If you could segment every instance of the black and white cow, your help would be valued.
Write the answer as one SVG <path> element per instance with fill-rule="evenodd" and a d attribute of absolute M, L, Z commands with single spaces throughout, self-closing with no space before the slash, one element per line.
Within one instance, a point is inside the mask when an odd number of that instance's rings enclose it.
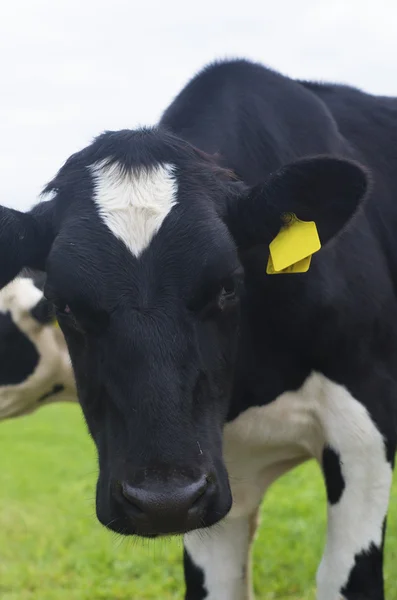
<path fill-rule="evenodd" d="M 0 285 L 6 284 L 24 265 L 47 271 L 46 295 L 53 303 L 72 358 L 80 400 L 99 455 L 97 516 L 104 525 L 123 534 L 145 536 L 185 534 L 186 599 L 239 600 L 251 598 L 248 558 L 259 505 L 268 486 L 282 474 L 312 457 L 322 465 L 328 496 L 328 537 L 317 580 L 319 600 L 383 599 L 382 553 L 396 439 L 397 373 L 397 100 L 370 96 L 348 87 L 299 83 L 245 60 L 212 64 L 193 79 L 169 107 L 156 128 L 104 133 L 85 149 L 71 156 L 45 191 L 51 196 L 25 214 L 3 207 L 0 214 Z M 277 237 L 288 213 L 317 226 L 322 248 L 313 254 L 308 272 L 267 274 L 270 243 Z M 299 256 L 300 248 L 293 241 L 291 253 Z"/>
<path fill-rule="evenodd" d="M 60 401 L 77 401 L 76 389 L 68 351 L 62 332 L 54 325 L 55 315 L 54 307 L 43 295 L 42 288 L 45 280 L 40 274 L 26 271 L 12 281 L 0 291 L 0 420 L 30 413 L 48 403 Z"/>

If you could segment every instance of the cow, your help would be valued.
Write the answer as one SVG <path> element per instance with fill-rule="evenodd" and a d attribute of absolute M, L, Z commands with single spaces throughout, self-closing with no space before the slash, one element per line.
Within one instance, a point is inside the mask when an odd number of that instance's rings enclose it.
<path fill-rule="evenodd" d="M 287 78 L 257 63 L 238 59 L 211 63 L 190 80 L 153 127 L 103 132 L 87 147 L 71 156 L 43 191 L 44 197 L 26 213 L 2 206 L 0 216 L 0 285 L 7 284 L 23 266 L 46 272 L 45 295 L 53 304 L 70 353 L 80 402 L 98 453 L 99 471 L 96 492 L 96 513 L 101 524 L 123 535 L 147 537 L 184 535 L 186 600 L 244 600 L 252 597 L 249 556 L 261 500 L 273 481 L 310 458 L 321 465 L 327 493 L 328 511 L 327 541 L 317 575 L 318 600 L 380 600 L 384 597 L 383 546 L 396 443 L 397 361 L 397 202 L 397 100 L 373 96 L 346 86 L 310 83 Z"/>
<path fill-rule="evenodd" d="M 72 368 L 66 344 L 62 333 L 56 325 L 54 307 L 43 295 L 44 278 L 41 273 L 36 273 L 25 270 L 0 291 L 0 420 L 28 414 L 49 403 L 60 401 L 77 401 L 77 397 Z"/>

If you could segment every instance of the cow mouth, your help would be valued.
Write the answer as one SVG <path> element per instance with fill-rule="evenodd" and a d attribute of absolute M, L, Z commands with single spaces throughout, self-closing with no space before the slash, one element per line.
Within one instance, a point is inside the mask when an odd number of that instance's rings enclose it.
<path fill-rule="evenodd" d="M 106 526 L 106 528 L 120 535 L 127 537 L 133 537 L 145 539 L 152 539 L 181 537 L 195 529 L 188 527 L 185 529 L 181 530 L 158 532 L 141 530 L 134 527 L 131 524 L 124 521 L 116 522 L 116 521 Z"/>
<path fill-rule="evenodd" d="M 179 529 L 173 529 L 160 531 L 156 531 L 152 529 L 138 528 L 128 518 L 119 517 L 106 524 L 102 522 L 106 529 L 125 537 L 132 537 L 146 539 L 159 539 L 179 537 L 186 535 L 186 534 L 199 529 L 205 529 L 214 524 L 213 522 L 209 523 L 204 523 L 204 521 L 198 526 L 191 526 L 187 525 Z"/>

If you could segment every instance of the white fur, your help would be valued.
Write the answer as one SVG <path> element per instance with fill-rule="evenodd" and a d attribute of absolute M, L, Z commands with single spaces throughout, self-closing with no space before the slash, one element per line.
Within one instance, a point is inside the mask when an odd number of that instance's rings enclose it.
<path fill-rule="evenodd" d="M 247 580 L 248 570 L 243 568 L 248 561 L 251 539 L 250 517 L 241 517 L 237 519 L 226 519 L 207 534 L 198 531 L 187 534 L 184 539 L 185 547 L 196 565 L 200 567 L 205 574 L 205 586 L 208 594 L 205 600 L 251 600 L 252 596 Z"/>
<path fill-rule="evenodd" d="M 39 355 L 39 361 L 33 373 L 24 381 L 19 384 L 0 386 L 0 419 L 18 416 L 32 412 L 44 404 L 56 401 L 77 401 L 77 397 L 73 373 L 65 341 L 60 330 L 52 325 L 43 325 L 39 323 L 31 316 L 30 311 L 42 297 L 42 293 L 37 289 L 29 278 L 17 278 L 0 291 L 0 312 L 10 312 L 12 319 L 16 325 L 29 339 L 34 345 Z M 46 393 L 50 392 L 54 384 L 63 384 L 65 390 L 37 404 L 37 400 Z"/>
<path fill-rule="evenodd" d="M 328 505 L 328 527 L 327 542 L 324 554 L 317 576 L 317 583 L 321 600 L 335 600 L 338 596 L 339 590 L 347 583 L 351 569 L 353 568 L 355 555 L 369 549 L 372 543 L 379 548 L 382 541 L 382 527 L 388 508 L 390 489 L 392 481 L 392 468 L 386 459 L 384 441 L 365 408 L 359 403 L 342 387 L 327 382 L 323 388 L 324 397 L 332 397 L 332 402 L 324 402 L 322 409 L 322 421 L 326 439 L 340 453 L 345 489 L 340 500 L 336 505 Z M 348 418 L 344 418 L 346 405 L 350 408 Z"/>
<path fill-rule="evenodd" d="M 382 526 L 387 510 L 392 474 L 391 466 L 387 461 L 382 437 L 367 411 L 345 388 L 330 381 L 320 374 L 312 373 L 298 392 L 286 392 L 265 407 L 251 407 L 224 428 L 224 457 L 228 469 L 233 498 L 233 506 L 222 526 L 222 537 L 214 527 L 202 535 L 202 544 L 186 536 L 187 548 L 194 562 L 203 568 L 210 598 L 242 600 L 252 597 L 245 587 L 236 585 L 235 574 L 241 573 L 247 559 L 247 543 L 234 533 L 257 509 L 267 488 L 280 476 L 297 465 L 313 457 L 321 462 L 324 445 L 329 444 L 341 455 L 343 476 L 346 486 L 340 501 L 328 509 L 328 529 L 327 542 L 317 579 L 319 600 L 339 600 L 341 590 L 347 581 L 357 553 L 369 548 L 371 542 L 379 546 L 381 542 Z M 226 571 L 232 582 L 223 596 L 218 591 L 217 580 Z M 227 561 L 225 545 L 229 537 L 231 539 Z M 236 548 L 237 543 L 242 543 L 241 551 Z M 202 549 L 206 542 L 207 551 Z"/>
<path fill-rule="evenodd" d="M 169 164 L 159 165 L 148 170 L 125 171 L 119 163 L 108 165 L 102 161 L 91 166 L 95 187 L 94 200 L 99 210 L 99 214 L 112 233 L 125 244 L 134 256 L 138 257 L 148 246 L 172 208 L 177 202 L 177 182 L 173 173 L 174 167 Z"/>

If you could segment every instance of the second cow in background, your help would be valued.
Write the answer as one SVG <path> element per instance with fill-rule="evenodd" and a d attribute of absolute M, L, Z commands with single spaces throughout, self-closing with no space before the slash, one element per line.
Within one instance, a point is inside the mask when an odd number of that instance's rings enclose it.
<path fill-rule="evenodd" d="M 61 331 L 56 325 L 54 307 L 44 298 L 42 290 L 45 281 L 41 275 L 26 270 L 0 291 L 0 419 L 18 416 L 30 413 L 47 403 L 58 401 L 77 401 L 76 389 L 68 351 Z"/>

